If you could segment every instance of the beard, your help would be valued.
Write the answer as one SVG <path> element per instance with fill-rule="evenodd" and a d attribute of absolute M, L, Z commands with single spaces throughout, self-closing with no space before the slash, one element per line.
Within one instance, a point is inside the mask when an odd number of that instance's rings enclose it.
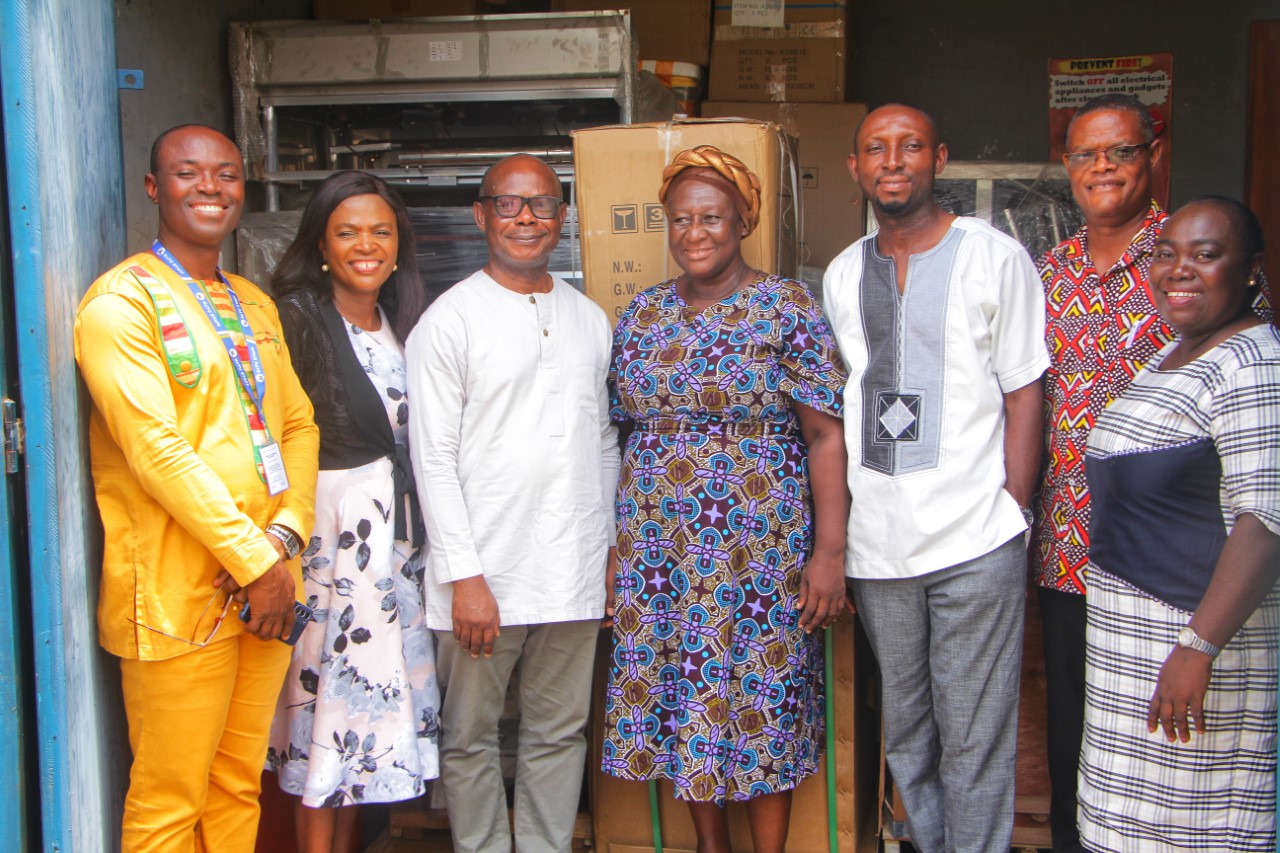
<path fill-rule="evenodd" d="M 926 183 L 914 182 L 910 192 L 905 199 L 881 200 L 876 197 L 873 186 L 872 192 L 868 194 L 868 200 L 872 206 L 878 218 L 897 218 L 912 214 L 933 202 L 933 181 L 929 179 Z"/>

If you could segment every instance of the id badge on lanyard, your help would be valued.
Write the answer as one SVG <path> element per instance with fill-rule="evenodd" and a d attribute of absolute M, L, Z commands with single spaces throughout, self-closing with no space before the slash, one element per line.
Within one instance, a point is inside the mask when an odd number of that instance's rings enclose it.
<path fill-rule="evenodd" d="M 271 438 L 263 408 L 266 380 L 257 345 L 247 318 L 236 294 L 219 269 L 218 275 L 225 289 L 243 334 L 254 381 L 250 381 L 238 354 L 230 332 L 202 287 L 190 276 L 182 265 L 158 240 L 154 240 L 151 251 L 185 281 L 226 350 L 237 378 L 246 395 L 255 407 L 265 438 L 260 444 L 250 432 L 257 463 L 271 496 L 284 492 L 289 486 L 287 474 L 279 444 Z"/>

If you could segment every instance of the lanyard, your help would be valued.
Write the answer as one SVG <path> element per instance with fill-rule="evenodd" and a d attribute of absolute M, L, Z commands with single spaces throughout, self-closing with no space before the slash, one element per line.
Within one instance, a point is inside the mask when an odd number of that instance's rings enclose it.
<path fill-rule="evenodd" d="M 240 325 L 253 374 L 254 382 L 250 383 L 229 331 L 202 287 L 190 276 L 182 265 L 158 240 L 153 241 L 151 251 L 187 283 L 193 296 L 199 304 L 219 338 L 223 343 L 240 383 L 253 403 L 264 425 L 266 420 L 263 404 L 266 380 L 257 345 L 247 318 L 237 297 L 221 270 L 217 270 L 218 277 L 222 282 Z"/>

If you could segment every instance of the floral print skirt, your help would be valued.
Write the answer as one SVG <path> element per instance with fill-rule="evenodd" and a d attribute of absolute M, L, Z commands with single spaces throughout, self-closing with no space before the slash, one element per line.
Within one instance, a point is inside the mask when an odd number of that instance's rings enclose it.
<path fill-rule="evenodd" d="M 407 542 L 394 540 L 392 463 L 386 458 L 353 469 L 320 471 L 317 489 L 316 527 L 303 557 L 305 599 L 316 612 L 316 622 L 307 627 L 296 647 L 273 727 L 267 764 L 278 771 L 281 788 L 314 808 L 409 800 L 424 793 L 426 781 L 438 775 L 438 722 L 439 696 L 432 634 L 425 624 L 421 557 Z"/>

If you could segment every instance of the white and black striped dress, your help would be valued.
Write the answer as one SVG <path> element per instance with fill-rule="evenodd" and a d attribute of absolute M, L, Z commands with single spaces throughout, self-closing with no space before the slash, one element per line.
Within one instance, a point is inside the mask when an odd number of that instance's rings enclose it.
<path fill-rule="evenodd" d="M 1094 851 L 1274 851 L 1278 643 L 1280 639 L 1280 596 L 1274 590 L 1215 661 L 1205 705 L 1206 735 L 1193 734 L 1190 743 L 1168 743 L 1162 731 L 1147 733 L 1147 711 L 1159 671 L 1212 577 L 1223 542 L 1239 514 L 1251 513 L 1280 536 L 1280 333 L 1265 324 L 1241 332 L 1186 366 L 1166 371 L 1157 367 L 1177 343 L 1168 344 L 1100 417 L 1090 435 L 1086 464 L 1093 501 L 1087 641 L 1087 711 L 1080 768 L 1079 815 L 1082 844 Z"/>

